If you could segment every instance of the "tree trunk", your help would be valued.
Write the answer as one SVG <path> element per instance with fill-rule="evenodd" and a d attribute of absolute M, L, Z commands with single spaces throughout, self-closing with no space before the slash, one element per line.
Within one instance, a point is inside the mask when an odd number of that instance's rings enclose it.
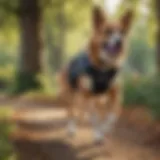
<path fill-rule="evenodd" d="M 157 44 L 156 42 L 156 55 L 157 67 L 157 71 L 160 76 L 160 1 L 159 0 L 155 0 L 155 6 L 156 14 L 157 28 L 157 32 L 156 36 L 157 35 L 156 40 Z"/>
<path fill-rule="evenodd" d="M 20 64 L 18 72 L 16 82 L 17 80 L 16 90 L 19 92 L 24 92 L 30 89 L 36 89 L 40 87 L 40 84 L 36 78 L 37 74 L 40 73 L 41 69 L 41 55 L 42 47 L 41 26 L 41 10 L 39 4 L 39 0 L 19 0 L 20 4 L 19 6 L 20 8 L 19 20 L 20 24 L 21 38 L 21 47 Z"/>

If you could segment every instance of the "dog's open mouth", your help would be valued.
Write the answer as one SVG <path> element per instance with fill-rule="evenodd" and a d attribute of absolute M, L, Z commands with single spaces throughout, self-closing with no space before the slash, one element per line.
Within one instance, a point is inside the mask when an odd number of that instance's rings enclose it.
<path fill-rule="evenodd" d="M 108 46 L 106 49 L 107 53 L 113 53 L 114 54 L 119 53 L 120 49 L 120 47 L 116 46 Z"/>
<path fill-rule="evenodd" d="M 105 52 L 108 54 L 117 54 L 121 51 L 122 45 L 121 44 L 111 45 L 113 46 L 106 44 L 103 46 Z"/>

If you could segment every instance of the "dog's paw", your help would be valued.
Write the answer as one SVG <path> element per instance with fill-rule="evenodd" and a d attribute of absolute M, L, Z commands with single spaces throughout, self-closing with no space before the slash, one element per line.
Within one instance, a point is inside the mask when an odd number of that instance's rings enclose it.
<path fill-rule="evenodd" d="M 104 133 L 99 130 L 95 130 L 94 133 L 93 137 L 94 135 L 93 139 L 94 137 L 94 143 L 99 145 L 104 143 L 105 137 Z"/>
<path fill-rule="evenodd" d="M 77 129 L 76 123 L 74 121 L 70 121 L 67 126 L 67 135 L 70 137 L 74 137 L 76 133 Z"/>

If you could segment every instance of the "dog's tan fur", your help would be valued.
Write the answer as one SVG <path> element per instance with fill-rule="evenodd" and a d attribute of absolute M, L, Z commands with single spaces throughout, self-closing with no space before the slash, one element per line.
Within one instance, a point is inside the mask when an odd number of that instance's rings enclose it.
<path fill-rule="evenodd" d="M 81 77 L 79 80 L 79 86 L 77 90 L 76 91 L 71 88 L 68 82 L 67 77 L 67 67 L 60 73 L 59 80 L 61 88 L 60 95 L 65 101 L 68 107 L 67 108 L 69 119 L 74 119 L 75 117 L 74 110 L 77 109 L 79 110 L 79 116 L 82 120 L 85 114 L 90 108 L 92 113 L 93 109 L 98 115 L 99 116 L 101 121 L 102 121 L 106 118 L 107 114 L 114 113 L 117 117 L 120 115 L 121 109 L 122 96 L 121 91 L 121 85 L 115 80 L 107 91 L 103 94 L 98 96 L 93 94 L 83 86 L 86 83 L 87 77 Z M 104 67 L 104 64 L 102 64 L 98 57 L 100 50 L 100 45 L 103 38 L 104 32 L 107 27 L 113 28 L 119 30 L 119 29 L 124 31 L 123 32 L 127 35 L 128 35 L 128 30 L 129 30 L 132 18 L 132 12 L 127 12 L 118 23 L 109 23 L 106 18 L 106 16 L 100 7 L 95 7 L 93 10 L 93 33 L 88 45 L 88 50 L 91 62 L 97 67 L 100 68 Z M 119 67 L 123 61 L 123 60 L 126 56 L 125 50 L 125 46 L 124 44 L 120 54 L 112 59 L 112 60 L 108 62 L 106 67 Z"/>

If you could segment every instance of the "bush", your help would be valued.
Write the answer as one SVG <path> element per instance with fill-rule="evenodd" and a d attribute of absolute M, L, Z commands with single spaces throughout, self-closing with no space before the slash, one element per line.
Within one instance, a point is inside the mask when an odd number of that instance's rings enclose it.
<path fill-rule="evenodd" d="M 159 119 L 160 117 L 160 78 L 158 77 L 146 78 L 142 78 L 142 77 L 136 80 L 134 79 L 128 79 L 125 81 L 124 90 L 124 102 L 125 106 L 133 105 L 144 105 L 149 108 L 152 112 L 154 116 L 155 117 Z"/>
<path fill-rule="evenodd" d="M 3 106 L 5 107 L 0 106 L 1 107 L 0 112 L 0 160 L 10 160 L 15 158 L 13 158 L 14 156 L 13 149 L 10 141 L 9 140 L 9 136 L 12 131 L 13 131 L 14 127 L 10 124 L 8 120 L 12 112 L 10 109 L 6 109 L 9 107 L 5 106 L 7 107 Z"/>
<path fill-rule="evenodd" d="M 14 75 L 15 70 L 14 72 L 14 67 L 11 65 L 6 65 L 5 67 L 1 67 L 0 70 L 0 89 L 1 91 L 5 91 L 10 88 L 10 87 L 13 83 Z"/>

